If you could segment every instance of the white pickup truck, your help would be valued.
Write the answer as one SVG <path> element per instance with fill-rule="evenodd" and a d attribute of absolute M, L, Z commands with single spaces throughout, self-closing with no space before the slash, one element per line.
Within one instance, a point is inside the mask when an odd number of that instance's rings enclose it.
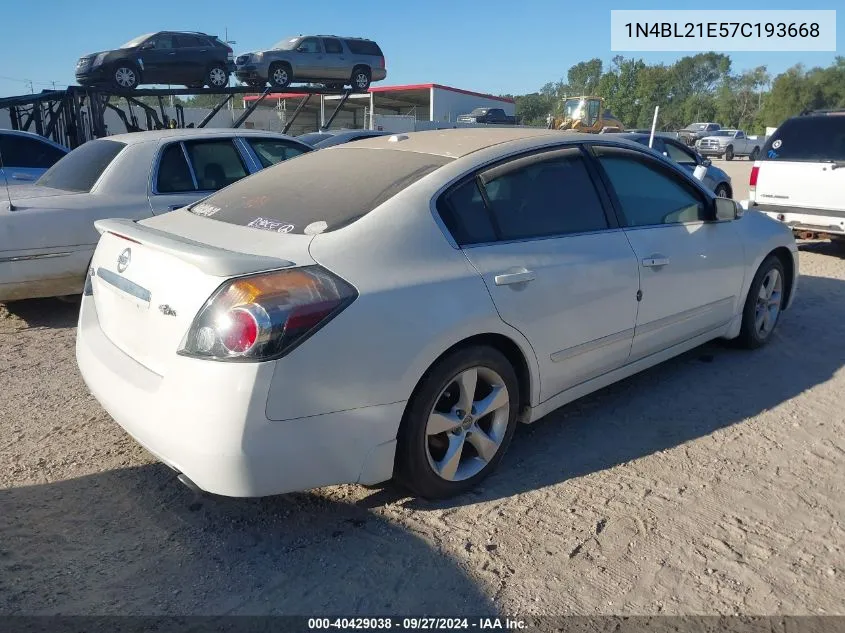
<path fill-rule="evenodd" d="M 748 156 L 751 161 L 758 159 L 763 141 L 756 139 L 750 139 L 743 130 L 732 129 L 722 129 L 696 142 L 695 147 L 702 156 L 716 156 L 723 157 L 727 160 L 731 160 L 736 156 Z"/>

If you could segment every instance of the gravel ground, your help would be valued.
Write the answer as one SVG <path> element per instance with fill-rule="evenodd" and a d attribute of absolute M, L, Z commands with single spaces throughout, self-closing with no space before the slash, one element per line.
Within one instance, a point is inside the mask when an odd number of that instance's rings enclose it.
<path fill-rule="evenodd" d="M 114 424 L 85 389 L 73 359 L 76 306 L 45 299 L 0 306 L 0 438 L 0 614 L 465 614 L 845 614 L 845 372 L 845 250 L 820 242 L 802 244 L 802 283 L 797 300 L 768 347 L 749 354 L 715 342 L 577 402 L 518 432 L 499 471 L 474 493 L 442 504 L 414 501 L 394 487 L 336 486 L 306 493 L 254 500 L 195 497 Z"/>

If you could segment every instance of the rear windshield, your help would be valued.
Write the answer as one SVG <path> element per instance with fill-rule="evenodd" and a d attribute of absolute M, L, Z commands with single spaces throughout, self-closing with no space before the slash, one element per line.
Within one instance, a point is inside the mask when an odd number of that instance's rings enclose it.
<path fill-rule="evenodd" d="M 845 161 L 845 114 L 839 115 L 808 116 L 792 118 L 783 123 L 766 142 L 763 152 L 763 160 L 792 161 Z"/>
<path fill-rule="evenodd" d="M 375 42 L 367 40 L 345 40 L 346 43 L 350 51 L 354 54 L 361 55 L 382 56 L 382 52 L 378 45 Z"/>
<path fill-rule="evenodd" d="M 109 140 L 99 139 L 86 142 L 62 158 L 43 174 L 36 184 L 69 191 L 86 192 L 90 191 L 106 168 L 125 147 L 125 143 Z"/>
<path fill-rule="evenodd" d="M 261 171 L 218 192 L 189 208 L 191 212 L 228 223 L 284 233 L 328 232 L 347 225 L 362 217 L 404 189 L 452 160 L 445 157 L 406 151 L 340 147 L 306 154 Z"/>

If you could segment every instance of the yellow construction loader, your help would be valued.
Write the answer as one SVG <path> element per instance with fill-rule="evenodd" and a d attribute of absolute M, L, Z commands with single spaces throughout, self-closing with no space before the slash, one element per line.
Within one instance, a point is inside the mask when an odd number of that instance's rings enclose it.
<path fill-rule="evenodd" d="M 580 96 L 563 99 L 562 116 L 556 117 L 550 114 L 547 118 L 547 128 L 552 129 L 567 130 L 592 133 L 611 132 L 619 132 L 624 130 L 623 124 L 607 110 L 603 98 L 592 96 Z"/>

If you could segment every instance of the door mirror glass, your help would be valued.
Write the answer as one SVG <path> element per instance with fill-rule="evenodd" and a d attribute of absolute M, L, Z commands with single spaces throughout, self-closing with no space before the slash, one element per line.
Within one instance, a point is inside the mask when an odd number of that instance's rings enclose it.
<path fill-rule="evenodd" d="M 709 158 L 703 158 L 700 160 L 700 164 L 705 167 L 707 167 L 711 166 L 712 162 Z"/>
<path fill-rule="evenodd" d="M 724 221 L 738 219 L 742 214 L 742 208 L 738 202 L 728 198 L 716 198 L 714 202 L 715 220 L 718 221 Z"/>

